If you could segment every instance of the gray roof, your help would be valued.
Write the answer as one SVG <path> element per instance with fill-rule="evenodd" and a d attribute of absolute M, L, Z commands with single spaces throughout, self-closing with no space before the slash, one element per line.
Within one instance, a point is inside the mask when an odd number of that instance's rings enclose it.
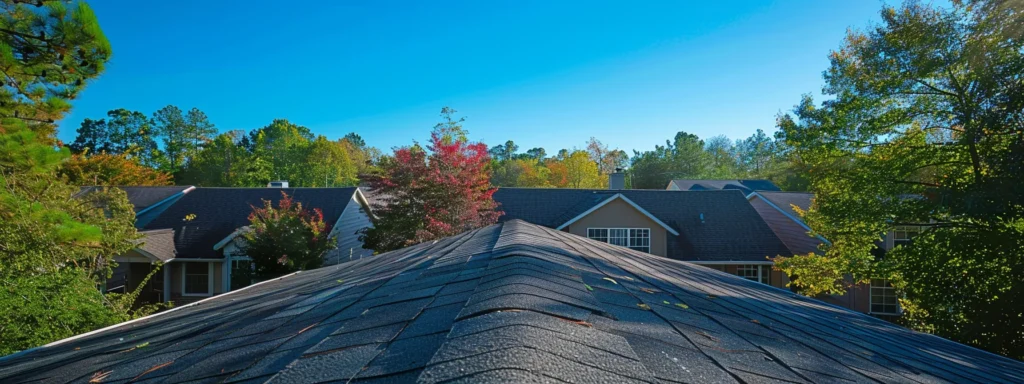
<path fill-rule="evenodd" d="M 499 188 L 494 197 L 504 214 L 500 220 L 520 219 L 554 229 L 616 194 L 620 193 L 681 234 L 677 236 L 669 235 L 667 256 L 674 259 L 692 261 L 767 261 L 766 257 L 787 256 L 792 254 L 789 250 L 768 226 L 740 192 L 731 190 L 707 191 L 549 189 L 522 188 Z"/>
<path fill-rule="evenodd" d="M 161 229 L 159 230 L 139 231 L 144 237 L 138 241 L 142 243 L 140 249 L 152 255 L 162 262 L 174 259 L 176 254 L 174 240 L 174 231 L 171 229 Z"/>
<path fill-rule="evenodd" d="M 147 230 L 156 229 L 173 229 L 175 233 L 175 245 L 178 258 L 219 258 L 223 256 L 214 250 L 213 246 L 238 229 L 249 224 L 248 218 L 253 206 L 261 207 L 264 200 L 270 200 L 276 205 L 282 197 L 282 192 L 286 192 L 297 202 L 301 202 L 304 208 L 310 210 L 317 208 L 322 211 L 325 221 L 333 225 L 340 216 L 356 191 L 355 187 L 347 188 L 198 188 L 186 194 L 143 228 Z M 188 215 L 195 215 L 191 220 L 187 220 Z"/>
<path fill-rule="evenodd" d="M 758 191 L 758 194 L 778 207 L 794 217 L 800 218 L 799 214 L 793 209 L 794 205 L 805 211 L 809 209 L 815 194 L 808 192 L 782 192 Z"/>
<path fill-rule="evenodd" d="M 147 208 L 181 192 L 186 189 L 192 186 L 117 186 L 117 188 L 125 191 L 128 199 L 133 205 L 135 212 L 141 211 Z M 88 193 L 98 188 L 104 188 L 96 186 L 81 187 L 79 194 Z"/>
<path fill-rule="evenodd" d="M 780 191 L 781 189 L 769 180 L 757 179 L 723 180 L 695 179 L 676 179 L 669 182 L 675 185 L 678 189 L 683 191 L 694 190 L 712 190 L 737 189 L 741 191 L 745 194 L 749 194 L 750 192 L 763 190 L 768 191 Z"/>
<path fill-rule="evenodd" d="M 187 382 L 471 382 L 475 383 L 520 382 L 618 383 L 639 382 L 907 382 L 1003 383 L 1024 381 L 1024 364 L 944 339 L 907 330 L 884 321 L 710 269 L 629 250 L 519 221 L 514 221 L 344 264 L 295 274 L 59 344 L 0 359 L 0 382 L 71 381 L 172 383 Z"/>

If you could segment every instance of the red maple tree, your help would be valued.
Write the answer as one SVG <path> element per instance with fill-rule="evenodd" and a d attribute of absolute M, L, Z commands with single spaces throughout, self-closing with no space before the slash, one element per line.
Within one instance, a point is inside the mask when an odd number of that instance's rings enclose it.
<path fill-rule="evenodd" d="M 416 146 L 396 149 L 393 156 L 382 163 L 380 173 L 367 177 L 376 199 L 373 204 L 374 212 L 378 218 L 373 227 L 364 231 L 363 240 L 366 246 L 380 252 L 398 249 L 409 245 L 453 235 L 472 229 L 492 224 L 502 215 L 492 197 L 496 189 L 490 185 L 489 157 L 486 144 L 480 143 L 470 143 L 460 139 L 453 140 L 435 131 L 426 150 Z"/>

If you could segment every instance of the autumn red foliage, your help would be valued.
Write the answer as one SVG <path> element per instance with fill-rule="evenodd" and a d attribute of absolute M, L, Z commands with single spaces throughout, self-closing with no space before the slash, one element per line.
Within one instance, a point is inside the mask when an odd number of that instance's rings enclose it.
<path fill-rule="evenodd" d="M 480 143 L 470 143 L 460 140 L 445 140 L 435 131 L 426 151 L 418 146 L 396 149 L 393 157 L 382 164 L 380 173 L 368 177 L 369 184 L 377 198 L 374 204 L 374 213 L 378 218 L 373 227 L 366 230 L 363 237 L 366 246 L 380 252 L 397 249 L 413 244 L 453 235 L 472 229 L 496 223 L 501 214 L 492 197 L 496 189 L 490 185 L 489 157 L 486 144 Z"/>
<path fill-rule="evenodd" d="M 282 191 L 282 197 L 275 208 L 272 201 L 264 200 L 262 208 L 253 206 L 249 218 L 249 230 L 241 234 L 244 240 L 243 251 L 253 259 L 256 275 L 264 278 L 278 276 L 298 270 L 306 270 L 316 268 L 322 265 L 324 254 L 336 248 L 337 241 L 331 234 L 332 226 L 325 221 L 321 209 L 306 210 L 301 203 L 293 201 L 292 197 Z"/>

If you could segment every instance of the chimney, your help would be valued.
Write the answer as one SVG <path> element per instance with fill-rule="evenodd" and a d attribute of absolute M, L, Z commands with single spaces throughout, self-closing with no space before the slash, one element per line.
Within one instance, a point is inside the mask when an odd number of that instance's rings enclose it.
<path fill-rule="evenodd" d="M 609 179 L 608 188 L 611 190 L 621 190 L 625 189 L 625 174 L 622 168 L 616 168 L 614 173 L 609 174 Z"/>
<path fill-rule="evenodd" d="M 276 181 L 271 181 L 267 184 L 267 188 L 286 188 L 290 187 L 287 180 L 274 180 Z"/>

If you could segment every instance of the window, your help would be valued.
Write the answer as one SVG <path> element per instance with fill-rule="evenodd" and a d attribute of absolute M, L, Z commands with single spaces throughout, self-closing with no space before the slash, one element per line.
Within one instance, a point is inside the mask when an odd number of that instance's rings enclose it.
<path fill-rule="evenodd" d="M 879 314 L 896 315 L 900 313 L 900 310 L 895 290 L 889 283 L 887 279 L 872 279 L 870 285 L 870 312 L 874 314 Z"/>
<path fill-rule="evenodd" d="M 182 264 L 184 269 L 183 280 L 183 295 L 208 295 L 211 293 L 209 289 L 210 276 L 209 269 L 210 263 L 186 262 Z"/>
<path fill-rule="evenodd" d="M 911 244 L 912 240 L 920 231 L 920 227 L 912 226 L 896 226 L 893 231 L 893 246 L 894 248 L 898 246 Z"/>
<path fill-rule="evenodd" d="M 248 286 L 252 284 L 252 278 L 254 274 L 254 266 L 249 258 L 243 259 L 235 259 L 231 260 L 231 268 L 230 289 L 233 290 Z"/>
<path fill-rule="evenodd" d="M 639 251 L 650 253 L 650 228 L 588 228 L 587 233 L 588 238 L 607 243 L 627 247 Z"/>
<path fill-rule="evenodd" d="M 766 284 L 770 284 L 770 273 L 771 267 L 762 265 L 737 265 L 736 275 L 752 281 Z"/>

